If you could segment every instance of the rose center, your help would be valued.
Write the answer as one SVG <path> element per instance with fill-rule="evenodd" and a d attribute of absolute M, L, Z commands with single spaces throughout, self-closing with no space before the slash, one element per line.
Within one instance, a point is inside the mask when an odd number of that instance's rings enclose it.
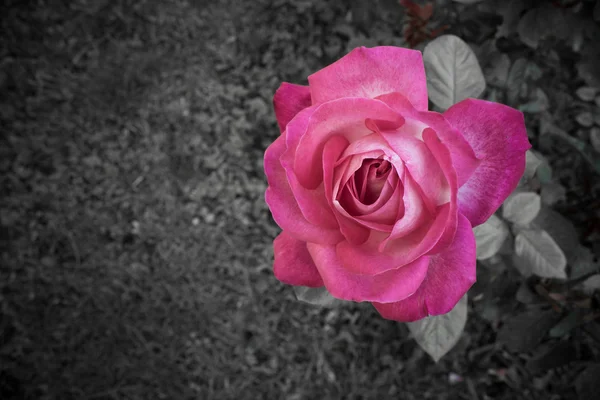
<path fill-rule="evenodd" d="M 359 169 L 354 175 L 354 186 L 356 191 L 355 195 L 360 202 L 366 205 L 373 204 L 379 197 L 392 168 L 391 164 L 388 161 L 380 159 L 365 159 Z"/>

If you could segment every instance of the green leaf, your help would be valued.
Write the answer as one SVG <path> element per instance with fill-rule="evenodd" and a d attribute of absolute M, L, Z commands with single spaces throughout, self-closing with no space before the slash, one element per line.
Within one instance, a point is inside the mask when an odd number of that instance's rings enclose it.
<path fill-rule="evenodd" d="M 407 323 L 408 327 L 419 346 L 433 358 L 437 362 L 457 343 L 464 329 L 467 317 L 467 295 L 465 294 L 448 314 L 427 317 L 418 321 Z"/>
<path fill-rule="evenodd" d="M 426 71 L 429 96 L 432 102 L 442 109 L 446 109 L 455 104 L 470 97 L 478 97 L 485 90 L 486 84 L 482 71 L 475 55 L 469 46 L 461 39 L 453 35 L 443 35 L 432 41 L 425 47 L 423 57 Z"/>
<path fill-rule="evenodd" d="M 508 197 L 508 199 L 503 203 L 502 212 L 503 218 L 515 224 L 526 225 L 530 223 L 538 214 L 541 208 L 541 198 L 537 193 L 531 192 L 517 192 Z"/>
<path fill-rule="evenodd" d="M 473 229 L 477 245 L 477 259 L 484 260 L 482 259 L 487 259 L 495 255 L 499 250 L 509 234 L 509 230 L 508 227 L 504 221 L 493 214 L 487 221 Z"/>
<path fill-rule="evenodd" d="M 312 288 L 301 286 L 294 286 L 293 289 L 297 299 L 304 302 L 323 307 L 337 307 L 342 306 L 345 302 L 341 300 L 334 298 L 324 287 L 316 288 Z"/>
<path fill-rule="evenodd" d="M 547 232 L 543 230 L 526 229 L 519 232 L 515 239 L 515 255 L 530 266 L 532 273 L 538 276 L 548 278 L 566 278 L 566 274 L 565 270 L 567 262 L 565 255 L 561 249 Z"/>

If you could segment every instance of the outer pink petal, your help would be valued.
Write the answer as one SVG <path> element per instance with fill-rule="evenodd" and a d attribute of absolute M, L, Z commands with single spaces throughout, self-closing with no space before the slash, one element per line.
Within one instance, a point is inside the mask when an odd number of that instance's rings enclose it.
<path fill-rule="evenodd" d="M 269 186 L 265 195 L 265 199 L 277 224 L 298 240 L 327 244 L 335 244 L 344 238 L 338 229 L 326 229 L 313 225 L 306 220 L 300 210 L 288 183 L 286 175 L 284 170 L 280 163 L 279 159 L 285 148 L 285 135 L 281 135 L 269 147 L 265 152 L 264 167 Z"/>
<path fill-rule="evenodd" d="M 427 110 L 428 104 L 427 89 L 425 71 L 421 53 L 418 51 L 395 47 L 382 46 L 373 48 L 360 47 L 355 49 L 339 60 L 325 68 L 308 77 L 313 105 L 344 97 L 351 97 L 374 98 L 383 94 L 394 92 L 402 93 L 418 110 Z"/>
<path fill-rule="evenodd" d="M 365 119 L 370 118 L 387 121 L 396 126 L 401 126 L 404 122 L 403 118 L 384 103 L 376 100 L 361 98 L 343 98 L 320 105 L 310 116 L 309 124 L 301 136 L 291 130 L 298 117 L 293 120 L 288 126 L 288 130 L 295 138 L 300 137 L 295 156 L 294 170 L 300 183 L 308 189 L 315 189 L 322 180 L 322 171 L 320 163 L 325 142 L 332 136 L 340 135 L 352 142 L 362 137 L 372 133 L 365 125 Z M 291 137 L 288 146 L 293 142 Z"/>
<path fill-rule="evenodd" d="M 375 276 L 367 276 L 354 274 L 347 271 L 336 256 L 335 246 L 326 246 L 308 243 L 307 247 L 322 277 L 326 288 L 334 297 L 346 300 L 361 302 L 361 301 L 394 302 L 406 298 L 416 291 L 426 275 L 429 262 L 428 257 L 424 257 L 414 262 L 397 269 Z"/>
<path fill-rule="evenodd" d="M 307 221 L 315 225 L 331 229 L 338 229 L 338 224 L 325 195 L 323 183 L 314 189 L 307 189 L 299 183 L 293 169 L 293 152 L 288 151 L 284 152 L 280 159 L 281 164 L 285 171 L 291 189 L 302 213 Z"/>
<path fill-rule="evenodd" d="M 467 99 L 449 108 L 444 115 L 453 127 L 460 131 L 470 144 L 481 163 L 468 180 L 459 190 L 458 195 L 460 210 L 470 221 L 472 225 L 476 226 L 486 221 L 500 206 L 506 198 L 515 188 L 524 171 L 526 150 L 532 147 L 529 143 L 522 113 L 510 107 L 497 103 L 474 99 Z"/>
<path fill-rule="evenodd" d="M 460 215 L 454 242 L 442 253 L 436 256 L 431 256 L 427 276 L 417 291 L 411 296 L 399 302 L 383 304 L 379 302 L 373 303 L 375 307 L 384 318 L 404 322 L 412 322 L 431 315 L 441 315 L 450 311 L 476 280 L 476 247 L 472 228 L 467 218 Z"/>
<path fill-rule="evenodd" d="M 311 97 L 309 88 L 306 86 L 299 85 L 283 82 L 275 93 L 273 100 L 276 118 L 281 131 L 284 131 L 287 125 L 294 117 L 298 113 L 305 108 L 311 106 Z"/>
<path fill-rule="evenodd" d="M 416 110 L 405 97 L 398 93 L 393 93 L 380 96 L 376 99 L 383 101 L 406 118 L 414 119 L 435 130 L 438 136 L 450 152 L 454 168 L 457 174 L 459 188 L 465 183 L 480 163 L 470 145 L 462 135 L 448 123 L 442 114 L 434 112 Z"/>
<path fill-rule="evenodd" d="M 277 279 L 284 283 L 297 286 L 318 287 L 322 287 L 323 283 L 322 279 L 307 249 L 306 242 L 299 241 L 284 231 L 273 241 L 274 249 L 274 274 Z"/>

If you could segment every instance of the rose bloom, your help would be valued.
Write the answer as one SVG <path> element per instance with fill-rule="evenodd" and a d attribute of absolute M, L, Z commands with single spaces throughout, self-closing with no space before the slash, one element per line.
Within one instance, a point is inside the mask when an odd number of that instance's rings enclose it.
<path fill-rule="evenodd" d="M 335 298 L 357 302 L 370 301 L 384 318 L 400 321 L 412 321 L 449 312 L 476 280 L 476 245 L 472 228 L 487 220 L 515 188 L 524 171 L 526 150 L 530 148 L 521 112 L 501 104 L 475 99 L 462 100 L 442 114 L 428 111 L 427 85 L 421 52 L 393 47 L 362 48 L 354 50 L 333 64 L 308 77 L 309 86 L 283 83 L 274 95 L 275 114 L 282 134 L 265 151 L 264 166 L 268 182 L 266 201 L 282 232 L 274 241 L 274 275 L 281 281 L 290 285 L 325 288 Z"/>

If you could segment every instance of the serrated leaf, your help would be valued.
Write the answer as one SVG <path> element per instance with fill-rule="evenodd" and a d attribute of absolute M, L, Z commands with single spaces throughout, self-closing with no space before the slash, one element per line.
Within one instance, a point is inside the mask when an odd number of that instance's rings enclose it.
<path fill-rule="evenodd" d="M 325 307 L 337 307 L 342 306 L 345 302 L 341 300 L 334 298 L 324 287 L 316 288 L 312 288 L 300 286 L 294 286 L 293 289 L 297 299 L 304 302 L 314 305 Z"/>
<path fill-rule="evenodd" d="M 493 214 L 487 221 L 473 229 L 476 240 L 477 248 L 477 259 L 483 260 L 494 256 L 499 250 L 509 234 L 509 230 L 508 227 L 504 221 Z"/>
<path fill-rule="evenodd" d="M 503 218 L 515 224 L 525 225 L 530 223 L 538 214 L 541 208 L 541 198 L 537 193 L 531 192 L 519 192 L 511 195 L 504 203 L 502 212 Z"/>
<path fill-rule="evenodd" d="M 533 350 L 539 343 L 547 333 L 551 327 L 555 325 L 558 320 L 558 316 L 551 310 L 542 311 L 534 310 L 530 310 L 510 318 L 506 321 L 500 329 L 497 336 L 497 342 L 505 345 L 510 351 L 521 352 Z"/>
<path fill-rule="evenodd" d="M 515 255 L 519 258 L 528 263 L 531 269 L 532 273 L 538 276 L 548 278 L 566 278 L 565 268 L 567 263 L 565 255 L 561 249 L 547 232 L 542 230 L 525 229 L 518 233 L 515 239 Z"/>
<path fill-rule="evenodd" d="M 407 325 L 417 343 L 426 352 L 437 362 L 457 343 L 464 329 L 467 317 L 467 295 L 465 294 L 448 314 L 427 317 L 418 321 L 407 323 Z"/>
<path fill-rule="evenodd" d="M 470 47 L 461 39 L 453 35 L 443 35 L 432 41 L 425 47 L 423 57 L 427 78 L 428 91 L 431 101 L 442 109 L 446 109 L 455 104 L 470 97 L 478 97 L 484 91 L 486 86 L 484 77 L 477 59 Z"/>
<path fill-rule="evenodd" d="M 576 94 L 579 99 L 589 102 L 594 101 L 597 90 L 595 88 L 586 86 L 582 86 L 576 90 Z"/>

